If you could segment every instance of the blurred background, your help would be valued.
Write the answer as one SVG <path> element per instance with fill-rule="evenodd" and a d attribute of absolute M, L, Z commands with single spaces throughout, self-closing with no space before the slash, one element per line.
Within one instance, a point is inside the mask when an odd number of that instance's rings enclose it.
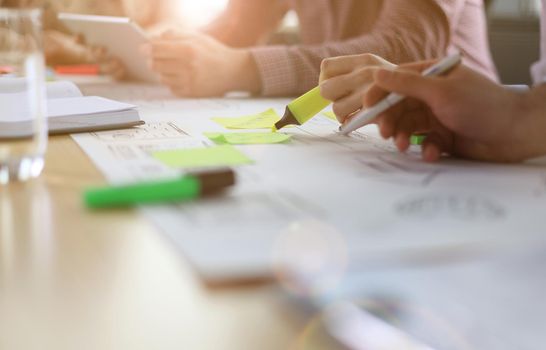
<path fill-rule="evenodd" d="M 528 67 L 539 58 L 539 24 L 540 0 L 490 0 L 488 11 L 491 49 L 503 83 L 508 84 L 530 84 L 531 80 Z M 229 0 L 201 0 L 199 1 L 180 1 L 180 15 L 188 26 L 197 27 L 204 25 L 213 19 L 226 5 Z M 282 26 L 277 34 L 271 38 L 271 42 L 283 42 L 294 43 L 298 41 L 296 32 L 297 18 L 293 13 L 289 13 L 286 17 Z"/>

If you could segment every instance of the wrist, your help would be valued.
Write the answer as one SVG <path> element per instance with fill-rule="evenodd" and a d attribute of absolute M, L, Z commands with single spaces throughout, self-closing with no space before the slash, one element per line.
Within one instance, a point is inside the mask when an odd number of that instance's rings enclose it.
<path fill-rule="evenodd" d="M 261 90 L 261 80 L 256 63 L 250 51 L 245 49 L 233 49 L 234 64 L 232 68 L 230 69 L 231 73 L 230 81 L 233 83 L 232 90 L 248 92 L 252 94 L 259 94 Z"/>

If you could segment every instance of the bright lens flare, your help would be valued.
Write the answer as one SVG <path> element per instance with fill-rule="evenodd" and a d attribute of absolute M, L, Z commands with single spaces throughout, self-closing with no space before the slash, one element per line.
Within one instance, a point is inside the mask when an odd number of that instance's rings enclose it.
<path fill-rule="evenodd" d="M 180 17 L 183 18 L 185 26 L 194 28 L 203 26 L 210 22 L 224 10 L 227 5 L 229 0 L 178 0 L 179 5 L 178 5 Z"/>

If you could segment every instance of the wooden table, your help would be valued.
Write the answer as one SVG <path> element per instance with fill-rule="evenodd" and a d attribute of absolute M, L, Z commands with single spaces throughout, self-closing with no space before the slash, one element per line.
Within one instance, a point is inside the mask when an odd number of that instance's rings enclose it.
<path fill-rule="evenodd" d="M 27 184 L 16 184 L 0 188 L 0 350 L 52 349 L 56 350 L 69 349 L 193 349 L 315 349 L 329 347 L 321 332 L 303 329 L 304 323 L 296 322 L 274 285 L 243 286 L 217 289 L 206 288 L 199 280 L 176 248 L 159 232 L 135 211 L 126 210 L 97 213 L 86 210 L 81 203 L 81 191 L 88 186 L 104 184 L 104 178 L 79 148 L 68 136 L 50 138 L 44 174 L 37 180 Z"/>

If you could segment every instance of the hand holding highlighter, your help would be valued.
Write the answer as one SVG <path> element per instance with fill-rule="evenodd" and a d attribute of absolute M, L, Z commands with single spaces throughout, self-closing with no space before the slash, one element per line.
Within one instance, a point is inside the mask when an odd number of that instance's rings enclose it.
<path fill-rule="evenodd" d="M 394 93 L 391 93 L 382 100 L 372 107 L 364 110 L 357 114 L 346 122 L 340 127 L 340 134 L 347 135 L 356 130 L 368 124 L 369 123 L 382 113 L 405 99 L 405 96 Z M 458 65 L 461 61 L 461 54 L 458 53 L 447 57 L 440 61 L 436 64 L 425 70 L 422 74 L 424 76 L 439 76 L 445 74 Z"/>

